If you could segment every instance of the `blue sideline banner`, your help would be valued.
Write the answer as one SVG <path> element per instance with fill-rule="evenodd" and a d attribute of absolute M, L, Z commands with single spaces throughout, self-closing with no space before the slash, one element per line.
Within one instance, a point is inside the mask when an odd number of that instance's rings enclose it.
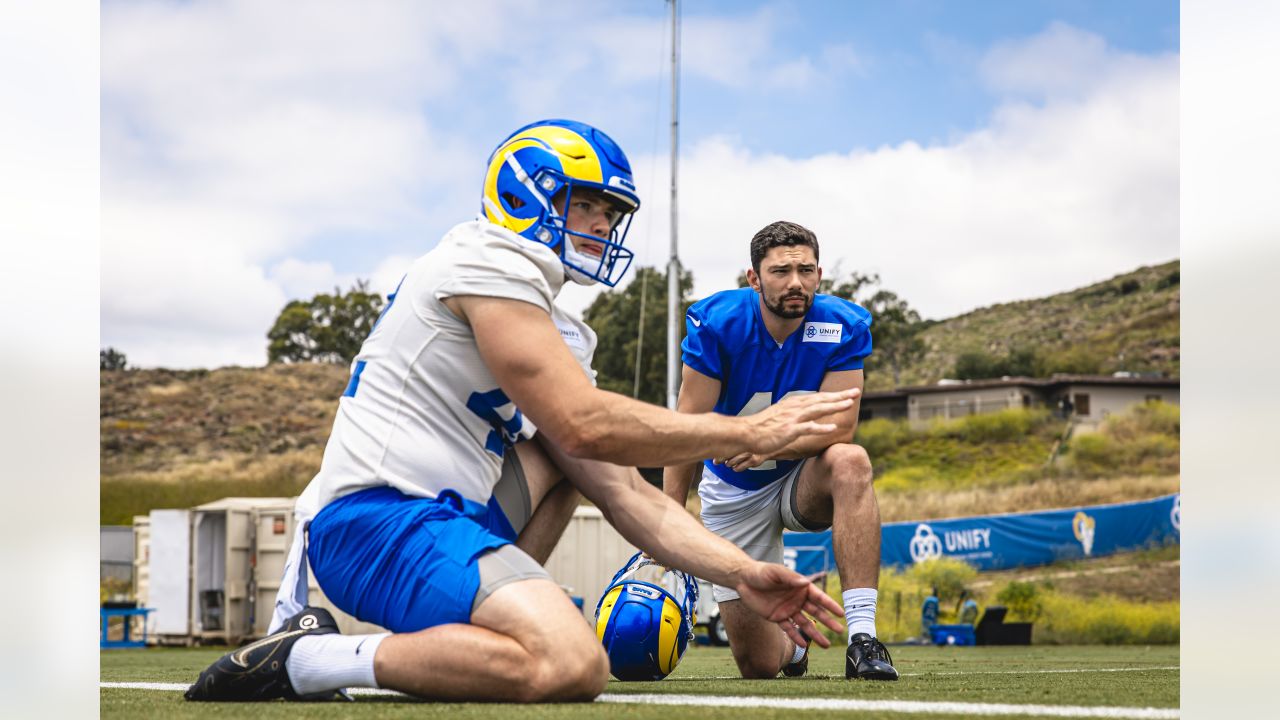
<path fill-rule="evenodd" d="M 1058 560 L 1086 558 L 1180 542 L 1180 493 L 1145 501 L 1034 512 L 927 521 L 888 523 L 882 526 L 882 565 L 902 567 L 935 557 L 948 557 L 962 560 L 983 571 L 1050 564 Z M 830 529 L 820 533 L 784 533 L 785 561 L 803 575 L 827 571 L 835 566 Z"/>

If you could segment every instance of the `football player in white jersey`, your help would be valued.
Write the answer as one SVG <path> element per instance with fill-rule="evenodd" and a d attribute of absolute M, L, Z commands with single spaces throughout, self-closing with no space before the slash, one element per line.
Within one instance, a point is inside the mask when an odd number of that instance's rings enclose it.
<path fill-rule="evenodd" d="M 299 532 L 285 570 L 270 636 L 226 655 L 203 672 L 185 695 L 191 701 L 331 698 L 342 687 L 383 687 L 433 699 L 511 701 L 591 700 L 603 690 L 609 671 L 607 655 L 580 613 L 542 567 L 577 504 L 575 488 L 597 505 L 624 537 L 664 564 L 736 589 L 746 606 L 799 642 L 818 634 L 814 619 L 837 630 L 839 606 L 805 578 L 779 565 L 756 561 L 712 533 L 640 477 L 633 466 L 686 463 L 704 458 L 773 453 L 802 437 L 833 432 L 832 418 L 852 407 L 857 391 L 815 394 L 782 402 L 747 418 L 680 414 L 595 388 L 590 363 L 596 339 L 590 328 L 555 307 L 553 300 L 565 282 L 616 284 L 632 259 L 622 240 L 638 203 L 628 161 L 608 135 L 579 122 L 551 120 L 528 125 L 509 136 L 488 159 L 480 218 L 457 226 L 409 269 L 355 360 L 319 472 L 298 500 Z M 393 632 L 344 637 L 326 610 L 305 607 L 308 570 L 338 608 Z"/>
<path fill-rule="evenodd" d="M 779 220 L 760 230 L 751 240 L 750 287 L 719 292 L 692 305 L 687 316 L 683 376 L 677 407 L 681 412 L 750 416 L 780 399 L 813 392 L 863 388 L 863 359 L 872 352 L 871 314 L 853 302 L 817 292 L 821 279 L 816 235 L 798 224 Z M 852 443 L 858 412 L 856 404 L 837 416 L 839 429 L 827 435 L 807 436 L 775 452 L 731 454 L 665 470 L 663 491 L 683 505 L 694 476 L 699 475 L 702 523 L 758 560 L 781 562 L 783 529 L 814 532 L 831 528 L 835 563 L 840 575 L 849 642 L 846 652 L 846 678 L 898 680 L 898 674 L 875 629 L 880 559 L 880 516 L 872 482 L 872 469 L 865 449 Z M 746 607 L 734 589 L 716 584 L 712 587 L 734 656 L 744 677 L 802 676 L 808 667 L 807 645 L 793 642 Z"/>

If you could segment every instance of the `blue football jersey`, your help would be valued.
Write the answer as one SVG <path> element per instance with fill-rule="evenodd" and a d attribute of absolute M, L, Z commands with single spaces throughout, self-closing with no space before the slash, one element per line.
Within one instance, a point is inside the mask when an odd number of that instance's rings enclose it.
<path fill-rule="evenodd" d="M 732 416 L 753 414 L 792 394 L 817 392 L 827 372 L 862 369 L 863 359 L 872 353 L 871 314 L 861 306 L 839 297 L 818 294 L 800 327 L 780 347 L 768 332 L 762 319 L 758 293 L 749 287 L 717 293 L 692 305 L 686 318 L 687 335 L 682 344 L 683 362 L 694 370 L 721 382 L 721 391 L 714 412 Z M 796 460 L 769 461 L 740 473 L 707 460 L 704 465 L 725 482 L 746 490 L 758 489 L 786 475 L 800 461 Z"/>

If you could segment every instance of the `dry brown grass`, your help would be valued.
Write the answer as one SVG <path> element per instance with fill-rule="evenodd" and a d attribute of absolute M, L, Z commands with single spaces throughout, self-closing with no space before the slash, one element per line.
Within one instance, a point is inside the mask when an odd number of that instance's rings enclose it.
<path fill-rule="evenodd" d="M 1179 491 L 1180 477 L 1175 475 L 1158 477 L 1127 477 L 1098 479 L 1052 478 L 1020 485 L 947 491 L 909 491 L 879 494 L 878 499 L 883 522 L 923 520 L 1039 510 L 1066 507 L 1143 500 Z"/>
<path fill-rule="evenodd" d="M 278 454 L 246 453 L 227 453 L 217 459 L 205 460 L 178 461 L 158 470 L 146 470 L 108 474 L 104 473 L 101 477 L 102 482 L 108 485 L 114 481 L 125 480 L 164 484 L 178 484 L 216 482 L 264 482 L 279 478 L 295 478 L 307 482 L 319 469 L 323 452 L 323 447 L 312 446 L 303 449 L 286 451 Z"/>

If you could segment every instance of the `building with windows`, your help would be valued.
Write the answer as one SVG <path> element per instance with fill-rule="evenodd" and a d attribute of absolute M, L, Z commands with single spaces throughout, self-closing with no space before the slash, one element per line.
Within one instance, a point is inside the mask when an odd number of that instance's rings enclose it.
<path fill-rule="evenodd" d="M 935 418 L 949 419 L 1017 407 L 1049 407 L 1064 418 L 1072 418 L 1079 426 L 1095 427 L 1109 415 L 1121 413 L 1136 404 L 1149 401 L 1179 404 L 1180 379 L 1176 378 L 1149 377 L 1131 373 L 1116 373 L 1112 375 L 1076 375 L 1056 374 L 1049 378 L 1010 377 L 975 380 L 943 380 L 933 385 L 900 387 L 893 391 L 867 393 L 861 402 L 859 420 L 883 418 L 897 419 L 906 418 L 913 422 L 923 422 Z"/>

